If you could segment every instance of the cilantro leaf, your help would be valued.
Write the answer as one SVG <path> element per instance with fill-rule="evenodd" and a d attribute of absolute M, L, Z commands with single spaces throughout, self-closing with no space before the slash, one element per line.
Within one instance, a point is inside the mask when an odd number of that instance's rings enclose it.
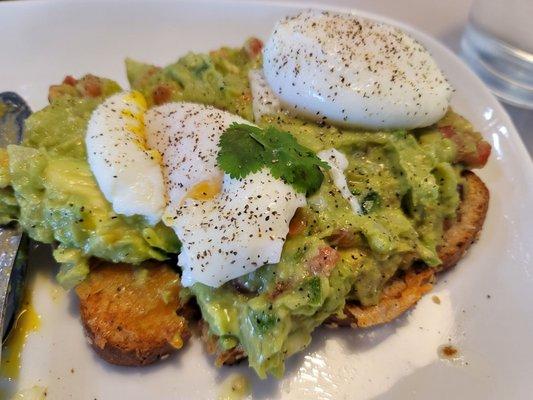
<path fill-rule="evenodd" d="M 283 180 L 294 187 L 297 191 L 310 194 L 319 189 L 323 180 L 323 174 L 319 167 L 329 169 L 329 165 L 321 160 L 309 149 L 299 144 L 296 140 L 290 133 L 281 131 L 273 127 L 269 127 L 260 133 L 255 131 L 250 133 L 252 137 L 262 144 L 265 150 L 264 155 L 265 162 L 274 177 L 279 178 Z"/>
<path fill-rule="evenodd" d="M 233 123 L 221 136 L 219 144 L 220 149 L 217 158 L 218 166 L 233 178 L 243 178 L 249 174 L 259 171 L 265 164 L 261 156 L 263 148 L 259 143 L 250 136 L 250 131 L 261 129 L 249 125 Z"/>
<path fill-rule="evenodd" d="M 219 143 L 220 149 L 217 160 L 220 167 L 233 178 L 241 178 L 266 166 L 274 176 L 293 186 L 299 192 L 310 194 L 319 189 L 323 180 L 323 173 L 321 169 L 330 169 L 329 165 L 318 158 L 314 152 L 298 143 L 290 133 L 281 131 L 273 127 L 263 129 L 250 125 L 234 123 L 224 132 Z"/>

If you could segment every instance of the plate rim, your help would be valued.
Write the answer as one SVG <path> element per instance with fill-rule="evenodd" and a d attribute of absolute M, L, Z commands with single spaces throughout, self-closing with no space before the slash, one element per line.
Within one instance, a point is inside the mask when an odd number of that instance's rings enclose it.
<path fill-rule="evenodd" d="M 507 150 L 508 155 L 516 155 L 518 159 L 516 167 L 525 167 L 527 173 L 523 177 L 533 177 L 533 163 L 531 157 L 527 151 L 523 141 L 507 111 L 486 86 L 470 69 L 461 58 L 436 38 L 419 29 L 400 21 L 374 13 L 365 11 L 354 7 L 347 7 L 333 6 L 315 2 L 307 4 L 298 3 L 293 1 L 283 2 L 269 0 L 265 1 L 213 0 L 179 0 L 175 1 L 163 0 L 157 0 L 156 3 L 174 3 L 179 2 L 193 4 L 215 4 L 225 3 L 246 7 L 278 7 L 282 9 L 310 9 L 323 9 L 342 12 L 356 13 L 364 17 L 370 18 L 387 23 L 405 30 L 410 33 L 414 33 L 427 44 L 433 46 L 452 59 L 454 67 L 461 68 L 460 73 L 475 81 L 477 89 L 487 98 L 481 104 L 489 106 L 495 110 L 497 120 L 509 129 L 510 133 L 507 139 L 510 146 Z M 13 1 L 1 4 L 0 7 L 12 5 L 20 6 L 26 3 L 67 4 L 75 7 L 77 3 L 93 4 L 97 6 L 105 1 L 98 0 L 94 2 L 75 0 L 59 0 L 55 1 L 47 0 L 26 0 L 19 2 Z M 492 163 L 497 163 L 500 167 L 508 165 L 505 160 L 493 159 Z M 114 3 L 124 3 L 124 0 L 113 0 Z M 133 0 L 137 3 L 147 3 L 148 1 Z"/>

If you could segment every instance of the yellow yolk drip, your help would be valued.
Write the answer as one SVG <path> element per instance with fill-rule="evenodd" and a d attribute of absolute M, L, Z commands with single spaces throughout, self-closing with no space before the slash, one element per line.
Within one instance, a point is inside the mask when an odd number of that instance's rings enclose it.
<path fill-rule="evenodd" d="M 120 112 L 127 122 L 126 129 L 134 134 L 143 142 L 145 141 L 146 137 L 144 119 L 144 115 L 147 109 L 147 104 L 143 95 L 139 92 L 135 91 L 131 91 L 122 98 L 125 106 Z M 133 105 L 137 107 L 132 107 Z"/>
<path fill-rule="evenodd" d="M 170 343 L 171 345 L 172 346 L 177 349 L 181 349 L 182 348 L 184 344 L 181 334 L 176 334 L 173 338 Z"/>
<path fill-rule="evenodd" d="M 121 111 L 122 116 L 126 122 L 125 128 L 136 136 L 136 143 L 139 148 L 144 151 L 153 159 L 157 162 L 160 163 L 162 159 L 161 155 L 157 150 L 148 148 L 146 144 L 146 133 L 145 128 L 144 115 L 147 110 L 147 103 L 143 95 L 137 91 L 132 91 L 122 97 L 125 106 Z"/>
<path fill-rule="evenodd" d="M 28 291 L 25 295 L 22 307 L 16 319 L 15 325 L 6 340 L 3 346 L 1 363 L 0 364 L 0 376 L 12 380 L 18 378 L 21 364 L 21 356 L 26 340 L 30 333 L 38 330 L 40 326 L 40 317 L 35 311 L 31 302 L 31 293 Z"/>
<path fill-rule="evenodd" d="M 218 195 L 221 191 L 222 186 L 222 182 L 219 180 L 204 180 L 194 185 L 188 192 L 185 198 L 191 198 L 195 200 L 203 201 L 212 199 Z"/>

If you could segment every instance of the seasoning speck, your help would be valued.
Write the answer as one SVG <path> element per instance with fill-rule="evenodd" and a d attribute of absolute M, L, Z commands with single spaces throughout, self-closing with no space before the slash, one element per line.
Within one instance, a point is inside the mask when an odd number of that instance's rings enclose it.
<path fill-rule="evenodd" d="M 439 357 L 442 359 L 454 360 L 458 358 L 459 358 L 460 354 L 458 349 L 454 346 L 450 344 L 449 344 L 438 347 L 438 351 Z"/>

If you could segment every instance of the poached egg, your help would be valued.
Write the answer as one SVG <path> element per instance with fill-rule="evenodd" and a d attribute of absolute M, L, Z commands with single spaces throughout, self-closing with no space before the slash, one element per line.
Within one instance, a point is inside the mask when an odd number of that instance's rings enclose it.
<path fill-rule="evenodd" d="M 217 165 L 218 145 L 221 135 L 233 123 L 249 123 L 240 117 L 212 107 L 191 103 L 170 103 L 147 110 L 142 95 L 136 92 L 126 92 L 112 96 L 94 111 L 88 126 L 86 139 L 91 169 L 103 193 L 111 203 L 115 212 L 127 215 L 143 214 L 153 224 L 161 220 L 175 231 L 183 246 L 177 262 L 182 268 L 182 282 L 186 287 L 198 282 L 215 287 L 267 264 L 279 262 L 291 220 L 297 208 L 305 205 L 306 197 L 281 180 L 273 177 L 267 168 L 240 179 L 234 179 L 224 173 Z"/>
<path fill-rule="evenodd" d="M 314 10 L 310 10 L 291 17 L 286 17 L 277 23 L 263 50 L 263 71 L 269 86 L 285 108 L 290 112 L 320 121 L 342 125 L 378 129 L 409 129 L 431 125 L 442 117 L 448 108 L 452 90 L 445 77 L 428 51 L 410 35 L 396 27 L 350 14 Z"/>

